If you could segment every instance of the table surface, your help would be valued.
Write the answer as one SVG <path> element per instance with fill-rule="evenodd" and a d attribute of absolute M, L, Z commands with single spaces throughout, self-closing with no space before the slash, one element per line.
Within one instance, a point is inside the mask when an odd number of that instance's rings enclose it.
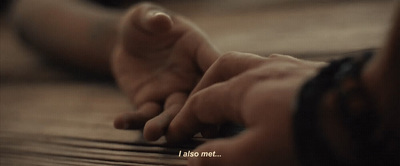
<path fill-rule="evenodd" d="M 185 165 L 187 159 L 178 157 L 178 152 L 193 149 L 199 142 L 175 145 L 167 145 L 164 139 L 154 142 L 144 142 L 140 131 L 125 131 L 117 130 L 112 127 L 113 118 L 120 113 L 134 110 L 113 82 L 89 77 L 77 71 L 72 72 L 55 66 L 40 59 L 37 52 L 21 44 L 8 23 L 2 17 L 0 38 L 0 165 L 139 165 Z M 330 2 L 323 1 L 302 3 L 287 1 L 283 2 L 254 0 L 248 2 L 236 0 L 218 0 L 220 1 L 170 2 L 163 5 L 186 16 L 203 28 L 210 38 L 223 52 L 232 50 L 267 55 L 271 53 L 283 53 L 310 60 L 328 60 L 342 57 L 361 50 L 381 47 L 390 24 L 394 1 L 356 1 L 346 2 L 342 1 Z"/>

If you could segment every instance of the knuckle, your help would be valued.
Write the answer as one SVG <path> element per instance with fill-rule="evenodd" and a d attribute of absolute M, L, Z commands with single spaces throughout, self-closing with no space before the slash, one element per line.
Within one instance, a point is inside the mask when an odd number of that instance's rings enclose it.
<path fill-rule="evenodd" d="M 201 96 L 197 93 L 195 94 L 191 97 L 188 99 L 187 103 L 187 107 L 188 109 L 186 110 L 194 110 L 197 106 L 197 105 L 201 99 Z"/>

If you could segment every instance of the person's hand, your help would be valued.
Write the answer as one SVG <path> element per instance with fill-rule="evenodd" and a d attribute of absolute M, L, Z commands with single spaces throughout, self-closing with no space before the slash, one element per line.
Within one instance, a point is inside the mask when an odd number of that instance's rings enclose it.
<path fill-rule="evenodd" d="M 200 152 L 214 152 L 222 157 L 208 158 L 203 157 L 189 158 L 189 165 L 219 166 L 248 165 L 296 165 L 297 161 L 293 148 L 292 131 L 292 115 L 297 92 L 302 84 L 309 78 L 316 74 L 317 70 L 326 64 L 321 62 L 310 62 L 283 55 L 271 55 L 266 58 L 250 54 L 238 53 L 229 53 L 219 58 L 209 69 L 194 90 L 183 107 L 170 124 L 166 136 L 167 140 L 174 142 L 189 138 L 198 132 L 210 129 L 210 125 L 218 125 L 227 122 L 232 122 L 244 125 L 247 129 L 238 135 L 231 138 L 218 139 L 207 142 L 193 151 Z"/>
<path fill-rule="evenodd" d="M 168 11 L 156 5 L 148 3 L 142 3 L 135 6 L 128 11 L 120 21 L 119 30 L 119 37 L 112 56 L 112 67 L 113 73 L 120 87 L 128 96 L 130 100 L 136 107 L 136 111 L 123 114 L 116 118 L 114 122 L 114 126 L 119 129 L 140 129 L 144 126 L 144 137 L 149 140 L 155 140 L 163 135 L 170 122 L 186 101 L 187 95 L 195 86 L 205 70 L 216 60 L 219 54 L 216 50 L 209 42 L 203 33 L 193 24 L 181 16 L 175 15 Z"/>

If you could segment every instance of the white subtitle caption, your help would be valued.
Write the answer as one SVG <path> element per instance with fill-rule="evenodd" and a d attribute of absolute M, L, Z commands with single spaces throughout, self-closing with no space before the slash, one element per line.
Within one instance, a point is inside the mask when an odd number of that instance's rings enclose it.
<path fill-rule="evenodd" d="M 190 151 L 184 151 L 180 150 L 179 153 L 179 157 L 187 157 L 191 158 L 198 157 L 207 157 L 211 158 L 216 157 L 221 157 L 221 155 L 216 154 L 216 151 L 208 152 L 193 152 L 189 150 Z"/>

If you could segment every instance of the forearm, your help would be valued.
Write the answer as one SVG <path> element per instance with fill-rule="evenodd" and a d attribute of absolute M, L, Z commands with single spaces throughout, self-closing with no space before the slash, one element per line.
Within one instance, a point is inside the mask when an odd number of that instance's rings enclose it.
<path fill-rule="evenodd" d="M 398 102 L 400 95 L 399 67 L 400 61 L 399 54 L 400 32 L 400 10 L 396 15 L 393 28 L 389 36 L 389 40 L 379 54 L 374 55 L 367 53 L 361 57 L 347 58 L 333 62 L 328 66 L 322 69 L 317 76 L 307 82 L 300 91 L 297 103 L 296 113 L 294 117 L 294 126 L 296 146 L 300 159 L 304 165 L 328 163 L 332 165 L 392 165 L 399 163 L 398 156 L 400 149 L 400 106 Z"/>
<path fill-rule="evenodd" d="M 58 59 L 77 66 L 99 73 L 110 73 L 109 57 L 113 48 L 117 32 L 116 29 L 117 22 L 120 16 L 119 12 L 103 8 L 99 6 L 81 1 L 75 0 L 19 0 L 14 3 L 12 16 L 16 27 L 20 33 L 29 44 L 41 51 L 45 55 L 52 59 Z"/>
<path fill-rule="evenodd" d="M 324 99 L 321 106 L 321 122 L 324 133 L 337 155 L 340 155 L 349 160 L 358 158 L 360 162 L 364 161 L 382 163 L 390 163 L 399 162 L 394 158 L 400 151 L 400 143 L 398 138 L 400 138 L 400 105 L 398 101 L 400 96 L 400 89 L 398 85 L 400 84 L 400 60 L 399 56 L 400 30 L 400 5 L 396 14 L 395 12 L 394 24 L 383 49 L 377 54 L 373 56 L 365 66 L 360 66 L 355 62 L 350 69 L 348 65 L 342 65 L 348 68 L 347 75 L 339 72 L 344 71 L 342 67 L 335 75 L 337 82 L 334 88 L 324 94 Z M 360 76 L 356 71 L 361 70 Z M 372 156 L 368 155 L 375 154 Z"/>
<path fill-rule="evenodd" d="M 394 16 L 394 23 L 385 45 L 378 55 L 377 55 L 372 59 L 370 64 L 366 68 L 363 74 L 363 80 L 368 92 L 372 99 L 375 103 L 379 110 L 383 120 L 386 129 L 400 137 L 400 103 L 398 102 L 400 97 L 400 90 L 399 86 L 400 84 L 400 53 L 400 3 L 397 3 L 397 11 Z"/>

